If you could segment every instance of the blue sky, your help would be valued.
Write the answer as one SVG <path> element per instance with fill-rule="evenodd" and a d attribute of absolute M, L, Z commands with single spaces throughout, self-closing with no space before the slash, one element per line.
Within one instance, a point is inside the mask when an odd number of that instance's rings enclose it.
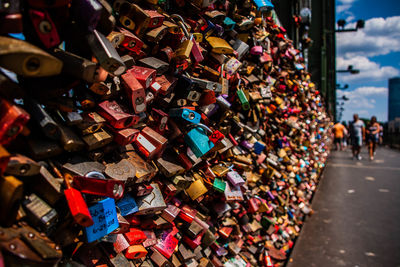
<path fill-rule="evenodd" d="M 380 121 L 387 121 L 388 85 L 388 79 L 392 77 L 400 76 L 400 0 L 336 0 L 336 20 L 345 19 L 347 22 L 346 28 L 351 28 L 355 26 L 355 22 L 359 19 L 365 19 L 365 28 L 356 32 L 342 33 L 337 33 L 337 69 L 346 69 L 348 65 L 353 65 L 355 68 L 360 70 L 360 74 L 354 75 L 337 73 L 337 83 L 343 85 L 348 84 L 350 89 L 337 91 L 338 99 L 345 94 L 350 100 L 345 102 L 344 106 L 345 110 L 343 114 L 342 120 L 351 120 L 353 113 L 357 113 L 362 117 L 369 118 L 375 114 Z"/>

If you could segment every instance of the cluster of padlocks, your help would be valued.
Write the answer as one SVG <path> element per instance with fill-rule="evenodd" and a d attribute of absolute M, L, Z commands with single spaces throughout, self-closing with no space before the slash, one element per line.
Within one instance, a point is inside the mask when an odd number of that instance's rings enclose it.
<path fill-rule="evenodd" d="M 330 121 L 318 90 L 311 81 L 301 54 L 287 38 L 285 29 L 280 26 L 272 5 L 268 0 L 186 0 L 28 0 L 10 1 L 0 0 L 0 266 L 279 266 L 284 264 L 300 231 L 304 217 L 312 212 L 310 202 L 328 154 L 328 129 Z"/>

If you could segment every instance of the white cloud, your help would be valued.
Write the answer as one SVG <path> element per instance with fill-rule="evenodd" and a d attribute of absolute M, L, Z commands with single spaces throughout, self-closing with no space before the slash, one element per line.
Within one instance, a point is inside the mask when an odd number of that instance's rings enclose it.
<path fill-rule="evenodd" d="M 361 70 L 359 74 L 354 74 L 354 75 L 347 73 L 344 74 L 338 73 L 338 80 L 347 83 L 351 82 L 355 83 L 369 81 L 367 82 L 385 80 L 392 77 L 399 75 L 399 70 L 393 67 L 389 66 L 381 66 L 377 63 L 369 60 L 366 56 L 355 56 L 350 58 L 338 57 L 336 62 L 337 64 L 337 69 L 342 70 L 347 69 L 349 65 L 352 65 L 354 70 L 355 69 Z"/>
<path fill-rule="evenodd" d="M 347 32 L 337 33 L 337 44 L 338 56 L 344 56 L 348 57 L 360 55 L 373 56 L 390 54 L 388 53 L 400 51 L 400 16 L 393 16 L 395 17 L 381 18 L 373 18 L 366 21 L 364 29 L 360 29 L 356 32 Z M 349 23 L 345 28 L 355 28 L 355 23 Z"/>
<path fill-rule="evenodd" d="M 344 90 L 338 90 L 337 93 L 338 101 L 344 95 L 350 100 L 345 101 L 344 108 L 345 110 L 343 119 L 347 120 L 351 120 L 352 114 L 357 113 L 361 116 L 365 117 L 369 117 L 373 115 L 377 115 L 379 120 L 385 121 L 387 117 L 387 112 L 386 114 L 387 107 L 381 107 L 382 101 L 386 104 L 388 93 L 388 89 L 385 87 L 377 87 L 368 86 L 364 87 L 360 87 L 352 91 Z M 385 108 L 382 111 L 381 108 Z"/>
<path fill-rule="evenodd" d="M 338 4 L 339 3 L 336 7 L 336 11 L 337 13 L 341 13 L 347 11 L 351 8 L 353 3 L 358 0 L 338 0 Z"/>
<path fill-rule="evenodd" d="M 346 11 L 350 9 L 351 7 L 351 5 L 345 4 L 341 5 L 339 5 L 336 7 L 336 11 L 337 13 L 341 13 Z"/>
<path fill-rule="evenodd" d="M 343 4 L 352 4 L 358 0 L 337 0 Z"/>

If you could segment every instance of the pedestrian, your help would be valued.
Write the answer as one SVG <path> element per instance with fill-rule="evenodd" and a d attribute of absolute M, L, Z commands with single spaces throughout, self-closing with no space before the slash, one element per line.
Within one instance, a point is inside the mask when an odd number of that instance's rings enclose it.
<path fill-rule="evenodd" d="M 347 146 L 349 142 L 348 143 L 349 133 L 349 129 L 347 125 L 346 121 L 343 121 L 342 123 L 345 128 L 343 140 L 343 150 L 346 150 Z"/>
<path fill-rule="evenodd" d="M 368 125 L 366 130 L 367 136 L 367 141 L 369 153 L 370 160 L 373 160 L 374 158 L 376 146 L 379 141 L 380 131 L 380 126 L 375 116 L 372 116 L 370 121 Z"/>
<path fill-rule="evenodd" d="M 365 141 L 365 126 L 363 121 L 359 119 L 358 114 L 354 114 L 353 116 L 353 120 L 351 128 L 352 128 L 351 133 L 352 147 L 353 159 L 361 160 L 362 158 L 360 154 L 361 149 L 363 141 L 364 139 Z"/>
<path fill-rule="evenodd" d="M 336 150 L 343 150 L 343 140 L 345 136 L 347 133 L 347 131 L 344 125 L 339 122 L 335 122 L 337 123 L 333 126 L 334 137 L 334 141 L 336 148 Z"/>

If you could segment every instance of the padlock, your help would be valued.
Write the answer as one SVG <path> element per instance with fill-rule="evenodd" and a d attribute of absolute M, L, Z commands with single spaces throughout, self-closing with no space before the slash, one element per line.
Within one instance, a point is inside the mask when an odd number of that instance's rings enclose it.
<path fill-rule="evenodd" d="M 89 207 L 90 214 L 92 217 L 94 223 L 90 226 L 84 228 L 87 240 L 90 243 L 110 233 L 118 228 L 118 221 L 116 209 L 114 199 L 110 198 L 106 198 L 98 202 L 94 205 Z"/>
<path fill-rule="evenodd" d="M 155 28 L 159 27 L 163 24 L 164 18 L 164 16 L 159 13 L 155 10 L 145 10 L 145 11 L 150 18 L 149 25 L 148 23 L 148 28 Z"/>
<path fill-rule="evenodd" d="M 60 44 L 60 39 L 56 27 L 47 11 L 43 11 L 31 9 L 28 12 L 33 26 L 35 30 L 37 35 L 42 43 L 47 49 L 56 46 Z"/>
<path fill-rule="evenodd" d="M 169 114 L 169 116 L 173 118 L 177 118 L 185 120 L 191 123 L 196 124 L 200 123 L 201 117 L 198 113 L 192 110 L 184 108 L 173 108 L 175 109 L 170 109 Z"/>
<path fill-rule="evenodd" d="M 136 198 L 139 211 L 135 214 L 138 215 L 142 215 L 154 213 L 161 210 L 165 209 L 166 207 L 162 194 L 158 185 L 154 183 L 152 183 L 153 190 L 151 194 L 141 197 Z"/>
<path fill-rule="evenodd" d="M 4 99 L 0 99 L 0 144 L 7 144 L 17 137 L 17 135 L 22 132 L 24 126 L 30 118 L 30 115 L 26 111 L 19 107 L 10 103 Z"/>
<path fill-rule="evenodd" d="M 175 50 L 175 54 L 174 58 L 176 61 L 180 61 L 189 59 L 190 55 L 191 55 L 192 49 L 194 45 L 192 39 L 194 37 L 190 37 L 190 39 L 187 39 L 183 40 L 183 42 L 181 42 L 178 48 L 178 49 Z M 184 32 L 186 31 L 185 36 L 187 32 L 187 30 L 182 22 L 180 25 L 180 26 Z M 188 33 L 187 36 L 189 35 Z"/>
<path fill-rule="evenodd" d="M 28 196 L 25 196 L 25 198 L 22 202 L 22 205 L 27 216 L 28 221 L 30 222 L 32 226 L 37 227 L 37 229 L 46 233 L 51 233 L 57 222 L 58 218 L 58 214 L 56 210 L 50 206 L 36 195 L 32 193 Z"/>
<path fill-rule="evenodd" d="M 103 116 L 111 125 L 111 126 L 117 129 L 121 129 L 130 127 L 133 125 L 137 124 L 139 119 L 137 115 L 131 115 L 123 111 L 123 110 L 120 106 L 116 101 L 107 101 L 100 102 L 98 111 L 101 116 Z"/>
<path fill-rule="evenodd" d="M 63 62 L 38 48 L 24 41 L 6 37 L 0 37 L 0 66 L 4 68 L 12 71 L 19 75 L 30 77 L 40 77 L 57 75 L 61 73 Z"/>
<path fill-rule="evenodd" d="M 169 64 L 157 58 L 153 57 L 147 57 L 139 60 L 138 63 L 144 66 L 145 67 L 155 69 L 157 73 L 157 75 L 161 75 L 165 73 L 169 68 Z"/>
<path fill-rule="evenodd" d="M 190 185 L 190 187 L 185 190 L 192 200 L 196 200 L 197 199 L 206 193 L 207 193 L 208 190 L 207 189 L 201 180 L 199 180 L 201 179 L 197 180 Z"/>
<path fill-rule="evenodd" d="M 135 4 L 131 4 L 131 10 L 129 15 L 128 16 L 130 15 L 133 19 L 136 25 L 134 29 L 134 34 L 138 36 L 139 38 L 143 38 L 142 37 L 150 25 L 151 18 L 149 14 L 144 10 L 142 8 Z"/>
<path fill-rule="evenodd" d="M 10 155 L 6 149 L 1 145 L 0 146 L 0 176 L 2 176 L 6 169 L 8 165 L 8 163 L 10 159 Z"/>
<path fill-rule="evenodd" d="M 138 154 L 133 151 L 130 151 L 125 153 L 127 157 L 128 162 L 135 168 L 136 178 L 136 183 L 140 183 L 145 181 L 149 181 L 154 177 L 156 170 L 152 165 L 144 161 Z"/>
<path fill-rule="evenodd" d="M 18 154 L 11 156 L 8 163 L 7 168 L 5 171 L 6 174 L 17 176 L 31 176 L 38 175 L 40 172 L 41 167 L 38 163 L 27 157 L 19 154 Z"/>
<path fill-rule="evenodd" d="M 232 48 L 236 51 L 238 55 L 238 59 L 240 60 L 249 52 L 250 48 L 248 44 L 244 42 L 239 39 L 237 39 L 233 45 Z"/>
<path fill-rule="evenodd" d="M 95 30 L 100 19 L 102 7 L 99 2 L 95 1 L 87 0 L 77 0 L 79 1 L 74 1 L 74 3 L 72 6 L 72 10 L 71 10 L 74 17 L 80 25 L 85 26 L 88 31 L 92 31 Z"/>
<path fill-rule="evenodd" d="M 200 157 L 207 153 L 208 151 L 214 147 L 214 145 L 210 140 L 206 132 L 212 133 L 212 132 L 209 128 L 204 125 L 200 124 L 196 124 L 194 128 L 189 131 L 185 136 L 184 139 L 186 143 L 191 149 L 196 156 L 196 157 Z"/>
<path fill-rule="evenodd" d="M 223 39 L 216 37 L 210 37 L 206 38 L 206 39 L 208 43 L 209 43 L 212 48 L 211 52 L 218 54 L 232 54 L 233 52 L 233 48 Z"/>
<path fill-rule="evenodd" d="M 183 20 L 179 15 L 174 14 L 170 16 L 173 18 L 178 19 L 179 19 L 178 24 L 182 29 L 184 33 L 187 40 L 186 39 L 177 51 L 176 50 L 176 55 L 178 55 L 178 53 L 184 55 L 184 58 L 179 58 L 178 56 L 178 60 L 181 59 L 187 59 L 186 54 L 189 49 L 190 53 L 193 57 L 196 63 L 202 62 L 204 60 L 204 56 L 203 55 L 200 47 L 193 35 L 194 34 L 189 34 L 189 30 L 188 30 L 186 25 Z M 191 45 L 190 45 L 187 41 L 191 41 Z M 184 50 L 178 50 L 182 48 Z"/>
<path fill-rule="evenodd" d="M 124 235 L 130 246 L 131 245 L 138 245 L 143 243 L 147 238 L 147 237 L 144 233 L 144 232 L 139 229 L 135 228 L 130 228 L 129 232 L 125 233 Z"/>
<path fill-rule="evenodd" d="M 123 252 L 124 251 L 129 247 L 129 243 L 128 242 L 123 234 L 117 234 L 117 238 L 113 245 L 116 252 L 119 253 Z"/>
<path fill-rule="evenodd" d="M 172 255 L 174 251 L 178 244 L 178 240 L 172 235 L 170 234 L 166 234 L 154 247 L 159 252 L 165 257 L 168 259 L 171 258 Z"/>
<path fill-rule="evenodd" d="M 98 74 L 98 67 L 96 63 L 88 60 L 79 56 L 63 50 L 56 48 L 52 51 L 52 54 L 63 62 L 62 72 L 84 80 L 90 83 L 99 82 L 100 78 Z"/>
<path fill-rule="evenodd" d="M 168 27 L 164 25 L 162 25 L 158 27 L 151 30 L 146 33 L 146 37 L 147 41 L 154 43 L 158 43 L 163 39 L 167 32 Z"/>
<path fill-rule="evenodd" d="M 23 199 L 23 183 L 15 177 L 11 176 L 0 177 L 0 198 L 3 203 L 0 208 L 0 222 L 2 225 L 9 226 L 14 223 L 16 219 L 19 206 Z"/>
<path fill-rule="evenodd" d="M 164 267 L 170 267 L 174 266 L 171 262 L 166 259 L 161 253 L 156 250 L 157 249 L 152 248 L 151 251 L 152 251 L 151 254 L 150 259 L 157 265 L 155 266 Z"/>
<path fill-rule="evenodd" d="M 142 245 L 131 245 L 133 246 L 129 246 L 125 252 L 125 257 L 132 260 L 134 259 L 138 259 L 146 257 L 146 256 L 148 252 Z"/>
<path fill-rule="evenodd" d="M 118 30 L 123 34 L 124 37 L 120 45 L 127 50 L 135 53 L 138 55 L 139 55 L 144 43 L 136 36 L 132 33 L 129 31 L 122 28 Z"/>
<path fill-rule="evenodd" d="M 236 94 L 237 92 L 237 95 L 242 106 L 243 110 L 247 110 L 250 109 L 250 105 L 248 101 L 248 99 L 244 91 L 243 90 L 238 88 Z"/>
<path fill-rule="evenodd" d="M 126 69 L 125 65 L 111 42 L 101 33 L 94 29 L 93 32 L 89 33 L 86 37 L 92 52 L 102 67 L 107 71 L 114 75 L 118 76 L 122 74 Z"/>
<path fill-rule="evenodd" d="M 90 178 L 82 176 L 73 176 L 73 187 L 77 189 L 82 193 L 95 195 L 114 198 L 115 199 L 119 199 L 123 197 L 124 191 L 124 183 L 121 181 L 104 179 Z"/>
<path fill-rule="evenodd" d="M 85 143 L 88 150 L 91 151 L 105 146 L 113 141 L 113 136 L 108 133 L 108 132 L 101 128 L 98 131 L 84 136 L 82 138 Z"/>
<path fill-rule="evenodd" d="M 130 72 L 142 85 L 146 90 L 151 84 L 152 84 L 155 79 L 156 75 L 156 71 L 153 69 L 138 66 L 134 66 L 131 68 L 126 72 Z"/>

